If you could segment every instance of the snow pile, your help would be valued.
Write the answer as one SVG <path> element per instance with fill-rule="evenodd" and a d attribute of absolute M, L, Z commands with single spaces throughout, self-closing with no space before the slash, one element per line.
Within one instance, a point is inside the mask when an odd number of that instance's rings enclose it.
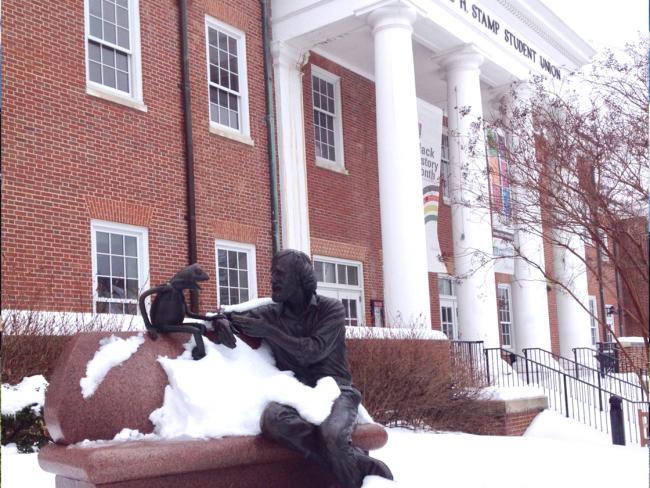
<path fill-rule="evenodd" d="M 1 411 L 2 415 L 14 415 L 27 406 L 35 404 L 32 408 L 35 414 L 38 414 L 44 402 L 44 397 L 48 384 L 47 380 L 41 375 L 26 377 L 17 385 L 2 384 L 2 390 L 1 399 L 2 397 Z"/>
<path fill-rule="evenodd" d="M 395 328 L 377 327 L 355 326 L 346 326 L 346 338 L 351 339 L 408 339 L 431 340 L 447 340 L 447 336 L 442 332 L 437 330 L 413 328 Z"/>
<path fill-rule="evenodd" d="M 81 391 L 84 399 L 87 399 L 92 396 L 107 374 L 113 367 L 117 366 L 131 357 L 144 342 L 144 337 L 142 333 L 123 339 L 113 335 L 100 341 L 100 348 L 86 366 L 86 376 L 80 380 Z"/>
<path fill-rule="evenodd" d="M 337 383 L 330 377 L 322 378 L 314 389 L 301 383 L 289 372 L 281 372 L 275 366 L 271 351 L 265 345 L 255 351 L 239 338 L 235 350 L 205 340 L 206 356 L 199 361 L 192 360 L 190 351 L 194 344 L 193 338 L 186 345 L 186 351 L 175 359 L 160 356 L 159 361 L 170 379 L 165 391 L 163 406 L 151 413 L 150 418 L 155 426 L 155 433 L 164 438 L 184 436 L 193 437 L 221 437 L 231 435 L 254 435 L 260 433 L 260 420 L 262 412 L 268 403 L 274 401 L 296 408 L 302 417 L 318 426 L 330 414 L 332 403 L 340 393 Z"/>
<path fill-rule="evenodd" d="M 558 439 L 562 439 L 570 441 L 577 441 L 594 444 L 607 445 L 612 445 L 612 441 L 611 436 L 586 425 L 565 417 L 558 413 L 550 410 L 545 410 L 536 417 L 523 435 L 540 438 Z"/>

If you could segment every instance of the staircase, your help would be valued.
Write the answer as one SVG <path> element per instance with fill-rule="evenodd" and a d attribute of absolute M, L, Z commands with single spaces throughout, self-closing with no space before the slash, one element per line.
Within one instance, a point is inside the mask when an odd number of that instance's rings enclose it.
<path fill-rule="evenodd" d="M 640 385 L 638 376 L 631 374 L 611 374 L 593 364 L 584 364 L 575 360 L 560 356 L 539 348 L 523 349 L 523 356 L 502 348 L 484 348 L 482 342 L 452 341 L 452 349 L 455 361 L 462 362 L 476 372 L 476 376 L 491 386 L 506 387 L 516 387 L 529 386 L 542 390 L 549 400 L 549 407 L 561 414 L 606 433 L 611 433 L 610 398 L 614 396 L 620 397 L 623 413 L 625 437 L 628 443 L 641 444 L 642 440 L 640 426 L 650 410 L 647 394 Z"/>

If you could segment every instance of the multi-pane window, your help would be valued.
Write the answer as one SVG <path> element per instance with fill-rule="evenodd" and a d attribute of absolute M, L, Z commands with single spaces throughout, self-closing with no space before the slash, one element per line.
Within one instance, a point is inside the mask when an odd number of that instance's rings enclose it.
<path fill-rule="evenodd" d="M 487 134 L 489 179 L 490 183 L 491 210 L 503 216 L 508 222 L 511 216 L 511 195 L 509 171 L 506 155 L 506 142 L 505 137 L 494 130 L 488 129 Z"/>
<path fill-rule="evenodd" d="M 206 32 L 207 48 L 210 122 L 235 132 L 248 134 L 246 101 L 245 43 L 244 33 L 211 19 L 206 19 Z"/>
<path fill-rule="evenodd" d="M 255 263 L 254 248 L 248 245 L 233 243 L 217 242 L 216 248 L 217 268 L 217 288 L 219 305 L 233 305 L 245 302 L 256 297 Z"/>
<path fill-rule="evenodd" d="M 116 90 L 121 93 L 130 96 L 135 96 L 134 84 L 135 80 L 133 74 L 136 67 L 134 60 L 135 55 L 136 19 L 137 0 L 87 0 L 87 64 L 88 80 L 93 83 Z"/>
<path fill-rule="evenodd" d="M 449 200 L 450 195 L 449 184 L 450 173 L 449 158 L 449 139 L 447 134 L 442 134 L 441 157 L 441 170 L 440 175 L 441 193 L 445 201 Z"/>
<path fill-rule="evenodd" d="M 317 158 L 343 167 L 340 107 L 340 99 L 339 78 L 312 66 L 312 93 L 314 130 L 315 152 Z"/>
<path fill-rule="evenodd" d="M 362 304 L 363 293 L 361 263 L 357 262 L 330 258 L 314 257 L 314 267 L 318 285 L 318 293 L 327 296 L 338 299 L 343 303 L 346 315 L 345 321 L 346 325 L 354 326 L 363 324 L 364 312 Z"/>
<path fill-rule="evenodd" d="M 147 266 L 146 245 L 146 230 L 141 228 L 103 223 L 94 223 L 91 228 L 92 236 L 93 259 L 94 305 L 95 313 L 137 314 L 137 303 L 139 294 L 145 283 Z"/>
<path fill-rule="evenodd" d="M 596 304 L 596 298 L 592 296 L 589 296 L 589 303 L 590 323 L 591 339 L 591 343 L 595 346 L 598 341 L 598 326 Z"/>
<path fill-rule="evenodd" d="M 497 289 L 498 313 L 501 336 L 501 343 L 503 347 L 512 347 L 512 325 L 511 310 L 510 289 L 509 285 L 499 285 Z"/>
<path fill-rule="evenodd" d="M 457 302 L 455 294 L 455 288 L 453 280 L 449 276 L 438 275 L 438 289 L 440 305 L 440 311 L 441 327 L 442 331 L 450 340 L 454 340 L 458 339 L 457 315 Z"/>

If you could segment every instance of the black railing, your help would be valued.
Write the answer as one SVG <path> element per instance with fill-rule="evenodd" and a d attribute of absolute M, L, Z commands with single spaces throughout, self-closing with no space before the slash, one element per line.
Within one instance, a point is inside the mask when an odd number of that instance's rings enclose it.
<path fill-rule="evenodd" d="M 523 350 L 524 356 L 538 362 L 554 367 L 558 367 L 566 372 L 575 378 L 579 378 L 599 388 L 604 388 L 624 398 L 629 401 L 647 401 L 647 396 L 644 390 L 639 383 L 639 379 L 632 375 L 624 377 L 609 375 L 603 375 L 601 369 L 593 366 L 597 366 L 593 361 L 589 363 L 585 361 L 579 362 L 575 349 L 574 354 L 575 360 L 563 357 L 546 350 L 539 348 L 528 348 Z"/>
<path fill-rule="evenodd" d="M 570 373 L 556 361 L 552 362 L 546 358 L 542 360 L 532 357 L 530 350 L 527 356 L 522 356 L 501 348 L 484 348 L 486 378 L 491 385 L 506 387 L 521 386 L 536 386 L 547 396 L 550 408 L 568 417 L 607 433 L 611 433 L 611 422 L 609 412 L 609 398 L 615 395 L 620 396 L 610 389 L 610 384 L 593 384 L 583 375 L 579 377 Z M 639 410 L 647 413 L 649 409 L 648 401 L 621 397 L 621 405 L 625 421 L 626 438 L 633 443 L 641 443 Z M 597 370 L 596 377 L 601 378 Z"/>
<path fill-rule="evenodd" d="M 468 371 L 477 384 L 485 383 L 484 345 L 483 341 L 451 341 L 452 361 L 453 367 L 460 370 Z"/>

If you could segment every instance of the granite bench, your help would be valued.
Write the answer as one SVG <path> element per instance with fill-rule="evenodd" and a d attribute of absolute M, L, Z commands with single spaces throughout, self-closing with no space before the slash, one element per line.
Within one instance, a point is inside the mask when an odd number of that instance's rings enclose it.
<path fill-rule="evenodd" d="M 85 376 L 86 365 L 99 347 L 99 341 L 112 333 L 80 333 L 70 341 L 55 368 L 45 398 L 44 413 L 46 424 L 54 442 L 40 450 L 38 457 L 41 468 L 56 475 L 56 488 L 101 488 L 184 487 L 288 488 L 292 487 L 329 488 L 337 486 L 331 477 L 318 466 L 296 453 L 258 436 L 227 437 L 218 439 L 181 439 L 137 440 L 83 444 L 83 439 L 112 439 L 125 427 L 144 433 L 153 432 L 153 426 L 148 417 L 151 412 L 162 405 L 167 376 L 156 359 L 160 354 L 176 358 L 183 350 L 183 344 L 189 340 L 190 334 L 164 335 L 154 342 L 147 337 L 136 353 L 119 366 L 112 368 L 92 397 L 83 399 L 79 380 Z M 387 442 L 387 433 L 381 426 L 374 424 L 357 425 L 352 442 L 365 451 L 381 448 Z M 125 339 L 135 333 L 115 333 Z"/>

